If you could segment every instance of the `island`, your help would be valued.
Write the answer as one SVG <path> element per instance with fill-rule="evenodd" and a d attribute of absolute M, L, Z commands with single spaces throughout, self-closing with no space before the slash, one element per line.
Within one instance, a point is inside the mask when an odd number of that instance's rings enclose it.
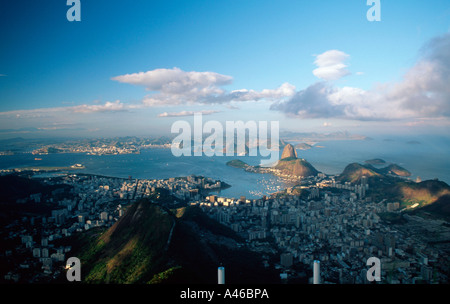
<path fill-rule="evenodd" d="M 374 159 L 366 160 L 365 162 L 366 164 L 375 165 L 382 165 L 386 164 L 386 161 L 382 159 L 376 158 Z"/>
<path fill-rule="evenodd" d="M 245 169 L 252 166 L 250 166 L 244 162 L 240 160 L 236 159 L 234 160 L 232 160 L 226 163 L 227 166 L 235 167 L 236 168 Z"/>
<path fill-rule="evenodd" d="M 305 143 L 300 143 L 296 145 L 295 148 L 301 150 L 308 150 L 312 148 L 313 146 L 309 144 Z"/>

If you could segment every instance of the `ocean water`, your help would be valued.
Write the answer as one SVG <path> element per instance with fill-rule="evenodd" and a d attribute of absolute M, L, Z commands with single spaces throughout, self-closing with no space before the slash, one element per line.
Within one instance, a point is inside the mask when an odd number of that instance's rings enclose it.
<path fill-rule="evenodd" d="M 319 143 L 313 148 L 309 150 L 297 150 L 298 156 L 306 159 L 314 165 L 318 170 L 328 174 L 338 174 L 342 172 L 346 165 L 353 162 L 364 163 L 366 160 L 378 158 L 385 160 L 387 164 L 394 163 L 403 167 L 412 173 L 411 179 L 415 179 L 419 177 L 423 180 L 438 178 L 438 179 L 450 184 L 450 141 L 447 137 L 421 137 L 416 139 L 406 138 L 375 138 L 371 140 L 347 141 L 331 141 Z"/>
<path fill-rule="evenodd" d="M 184 156 L 178 157 L 173 156 L 170 149 L 154 149 L 142 149 L 141 154 L 109 155 L 96 156 L 81 154 L 54 154 L 37 156 L 43 160 L 35 160 L 36 156 L 29 154 L 22 154 L 7 156 L 0 156 L 0 169 L 5 169 L 35 166 L 70 166 L 77 163 L 83 164 L 85 168 L 74 172 L 94 174 L 117 177 L 147 179 L 163 179 L 173 177 L 193 175 L 200 175 L 224 181 L 233 187 L 221 191 L 220 195 L 237 198 L 243 196 L 250 198 L 259 198 L 291 185 L 290 183 L 269 174 L 259 174 L 246 172 L 241 169 L 226 166 L 226 162 L 233 159 L 240 159 L 251 165 L 257 165 L 261 163 L 261 157 L 240 156 L 228 157 L 188 157 Z M 327 174 L 340 174 L 348 164 L 354 162 L 363 163 L 367 159 L 381 158 L 388 163 L 395 163 L 409 170 L 412 174 L 411 178 L 415 179 L 418 175 L 423 180 L 436 178 L 450 184 L 450 141 L 445 138 L 435 137 L 429 137 L 416 140 L 402 138 L 375 138 L 371 140 L 331 141 L 317 143 L 311 150 L 297 150 L 298 156 L 306 159 L 317 169 Z"/>

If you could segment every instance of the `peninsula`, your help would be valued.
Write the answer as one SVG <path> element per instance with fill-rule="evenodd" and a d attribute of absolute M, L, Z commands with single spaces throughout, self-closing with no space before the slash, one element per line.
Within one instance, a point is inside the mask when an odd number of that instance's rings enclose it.
<path fill-rule="evenodd" d="M 307 177 L 316 176 L 320 173 L 309 162 L 304 159 L 298 158 L 297 152 L 292 144 L 287 144 L 284 148 L 280 159 L 275 165 L 271 167 L 251 166 L 240 160 L 232 160 L 226 163 L 226 165 L 237 168 L 244 169 L 245 171 L 259 173 L 270 173 L 281 177 L 297 179 Z"/>

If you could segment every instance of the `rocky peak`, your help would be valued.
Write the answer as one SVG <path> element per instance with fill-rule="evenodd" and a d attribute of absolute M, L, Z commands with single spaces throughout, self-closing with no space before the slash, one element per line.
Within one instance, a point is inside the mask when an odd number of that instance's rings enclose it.
<path fill-rule="evenodd" d="M 291 144 L 287 144 L 284 148 L 282 154 L 281 159 L 290 158 L 298 158 L 297 155 L 297 153 L 293 145 Z"/>

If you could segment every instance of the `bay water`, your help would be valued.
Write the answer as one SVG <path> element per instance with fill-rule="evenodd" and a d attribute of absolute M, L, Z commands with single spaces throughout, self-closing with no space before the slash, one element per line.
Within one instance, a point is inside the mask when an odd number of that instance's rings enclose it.
<path fill-rule="evenodd" d="M 233 159 L 239 159 L 251 165 L 257 165 L 265 161 L 259 156 L 232 156 L 228 157 L 186 156 L 177 157 L 173 156 L 170 149 L 157 148 L 141 149 L 141 154 L 105 155 L 89 155 L 78 153 L 52 154 L 35 156 L 30 153 L 0 156 L 0 169 L 6 169 L 43 166 L 66 167 L 76 164 L 82 164 L 85 168 L 70 172 L 92 174 L 115 177 L 146 179 L 163 179 L 193 175 L 200 175 L 229 183 L 231 187 L 220 192 L 222 196 L 238 198 L 242 196 L 249 198 L 259 198 L 292 185 L 292 183 L 271 175 L 246 172 L 242 169 L 227 166 L 226 162 Z M 438 179 L 450 184 L 450 141 L 441 137 L 429 137 L 418 140 L 410 140 L 403 138 L 376 138 L 369 140 L 339 140 L 316 143 L 310 150 L 297 150 L 298 156 L 307 160 L 318 170 L 327 174 L 336 175 L 342 172 L 347 165 L 354 162 L 363 163 L 367 160 L 377 158 L 385 160 L 387 164 L 394 163 L 399 165 L 410 171 L 412 180 L 419 176 L 423 180 L 438 178 Z"/>

